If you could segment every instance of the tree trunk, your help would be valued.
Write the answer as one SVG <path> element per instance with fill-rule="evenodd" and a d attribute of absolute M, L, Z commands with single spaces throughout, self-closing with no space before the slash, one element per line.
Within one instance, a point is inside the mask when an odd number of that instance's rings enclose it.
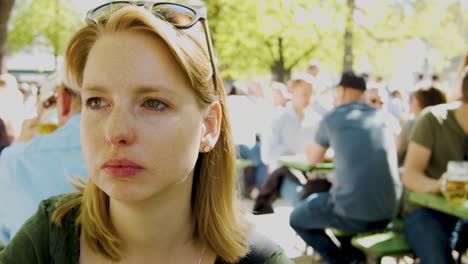
<path fill-rule="evenodd" d="M 279 61 L 281 60 L 276 60 L 272 66 L 271 65 L 271 70 L 273 77 L 273 81 L 275 81 L 285 83 L 290 77 L 291 73 L 291 69 L 287 69 L 284 65 L 284 62 Z"/>
<path fill-rule="evenodd" d="M 343 67 L 343 71 L 351 71 L 353 68 L 354 59 L 353 50 L 353 34 L 354 20 L 353 15 L 355 7 L 355 0 L 347 0 L 347 5 L 348 11 L 345 30 L 344 39 L 344 48 Z"/>
<path fill-rule="evenodd" d="M 273 78 L 274 81 L 283 82 L 283 83 L 287 81 L 290 77 L 291 73 L 291 69 L 287 68 L 286 69 L 284 55 L 283 39 L 282 37 L 278 37 L 278 59 L 276 59 L 271 67 Z"/>
<path fill-rule="evenodd" d="M 7 43 L 7 26 L 8 22 L 15 0 L 1 0 L 0 3 L 0 74 L 2 74 L 6 73 L 6 63 Z"/>

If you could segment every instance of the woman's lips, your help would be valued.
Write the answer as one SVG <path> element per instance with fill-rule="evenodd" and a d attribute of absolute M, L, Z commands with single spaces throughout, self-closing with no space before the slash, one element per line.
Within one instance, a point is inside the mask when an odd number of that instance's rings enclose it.
<path fill-rule="evenodd" d="M 144 168 L 138 164 L 132 161 L 124 159 L 114 159 L 106 162 L 102 167 L 103 170 L 109 175 L 115 177 L 130 177 L 135 176 L 140 173 L 144 170 Z"/>

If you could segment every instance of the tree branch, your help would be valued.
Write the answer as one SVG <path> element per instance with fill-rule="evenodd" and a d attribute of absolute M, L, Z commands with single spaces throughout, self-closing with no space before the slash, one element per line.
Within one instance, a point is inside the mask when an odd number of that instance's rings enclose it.
<path fill-rule="evenodd" d="M 360 29 L 361 29 L 371 38 L 377 41 L 384 42 L 391 42 L 403 40 L 413 38 L 414 36 L 409 34 L 390 36 L 379 36 L 366 27 L 362 25 L 358 25 Z"/>
<path fill-rule="evenodd" d="M 275 55 L 273 49 L 273 45 L 267 40 L 263 41 L 265 42 L 265 44 L 268 48 L 268 50 L 270 54 L 272 59 L 275 60 Z"/>
<path fill-rule="evenodd" d="M 310 56 L 311 53 L 316 50 L 319 46 L 318 44 L 315 44 L 305 51 L 299 56 L 290 63 L 287 68 L 290 69 L 291 69 L 296 65 L 302 60 L 306 57 Z M 316 34 L 318 40 L 322 39 L 322 35 L 319 29 L 315 23 L 312 23 L 312 25 Z"/>
<path fill-rule="evenodd" d="M 310 47 L 310 48 L 305 51 L 289 64 L 287 68 L 290 69 L 291 69 L 296 65 L 302 60 L 306 57 L 310 57 L 308 56 L 320 46 L 317 44 Z"/>

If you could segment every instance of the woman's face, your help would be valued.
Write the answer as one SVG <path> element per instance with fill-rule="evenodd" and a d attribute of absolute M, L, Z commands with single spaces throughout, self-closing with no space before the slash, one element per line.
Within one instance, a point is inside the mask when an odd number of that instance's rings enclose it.
<path fill-rule="evenodd" d="M 89 176 L 98 187 L 114 199 L 133 201 L 147 199 L 178 184 L 187 177 L 191 179 L 201 145 L 202 137 L 205 130 L 204 121 L 204 112 L 197 102 L 195 95 L 181 69 L 165 43 L 161 40 L 143 33 L 127 32 L 119 32 L 100 37 L 91 49 L 85 66 L 81 93 L 83 105 L 81 124 L 81 140 L 83 153 Z"/>

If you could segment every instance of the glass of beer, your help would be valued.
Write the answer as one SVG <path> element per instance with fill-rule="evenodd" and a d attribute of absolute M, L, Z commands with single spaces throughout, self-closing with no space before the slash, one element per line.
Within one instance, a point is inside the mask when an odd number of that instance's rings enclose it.
<path fill-rule="evenodd" d="M 58 125 L 53 123 L 42 123 L 37 126 L 37 130 L 38 134 L 49 134 L 55 131 L 58 127 Z"/>
<path fill-rule="evenodd" d="M 462 161 L 449 161 L 446 172 L 442 176 L 442 193 L 447 200 L 452 203 L 458 204 L 463 202 L 467 198 L 468 188 L 468 162 Z"/>

